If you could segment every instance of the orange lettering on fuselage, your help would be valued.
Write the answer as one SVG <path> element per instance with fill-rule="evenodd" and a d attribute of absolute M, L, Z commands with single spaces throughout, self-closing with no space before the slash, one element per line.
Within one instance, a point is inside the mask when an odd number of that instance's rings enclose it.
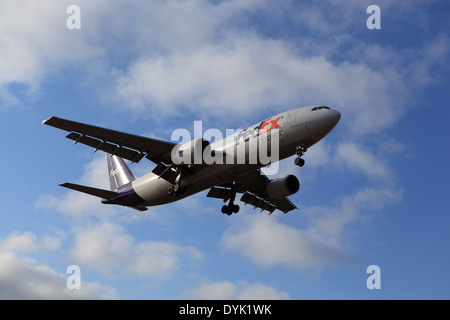
<path fill-rule="evenodd" d="M 263 121 L 260 125 L 255 127 L 251 129 L 246 129 L 240 132 L 239 133 L 236 139 L 236 144 L 239 144 L 241 139 L 245 142 L 246 142 L 251 138 L 255 138 L 262 134 L 266 133 L 274 129 L 279 128 L 281 127 L 278 123 L 278 121 L 282 118 L 280 117 L 279 117 L 275 119 L 270 118 Z"/>

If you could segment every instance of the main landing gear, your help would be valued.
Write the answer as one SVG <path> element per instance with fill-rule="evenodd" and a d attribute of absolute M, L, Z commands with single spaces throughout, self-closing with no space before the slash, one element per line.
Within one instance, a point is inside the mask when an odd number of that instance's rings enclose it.
<path fill-rule="evenodd" d="M 234 202 L 236 195 L 236 185 L 234 182 L 233 185 L 231 189 L 231 193 L 230 200 L 228 205 L 224 205 L 221 210 L 223 214 L 232 215 L 230 214 L 239 212 L 240 207 L 238 206 L 240 205 L 235 205 Z"/>
<path fill-rule="evenodd" d="M 174 186 L 169 187 L 168 190 L 168 194 L 170 195 L 174 194 L 176 196 L 185 192 L 185 187 L 181 186 L 180 183 L 175 183 Z"/>
<path fill-rule="evenodd" d="M 295 158 L 294 163 L 294 164 L 299 166 L 300 167 L 304 166 L 305 162 L 305 160 L 301 158 L 303 155 L 307 150 L 307 148 L 302 146 L 297 146 L 296 149 L 297 158 Z"/>
<path fill-rule="evenodd" d="M 174 194 L 172 195 L 178 196 L 179 194 L 183 194 L 185 191 L 185 187 L 181 186 L 181 180 L 183 176 L 183 171 L 180 170 L 180 172 L 177 177 L 174 185 L 168 188 L 168 194 L 170 195 Z"/>

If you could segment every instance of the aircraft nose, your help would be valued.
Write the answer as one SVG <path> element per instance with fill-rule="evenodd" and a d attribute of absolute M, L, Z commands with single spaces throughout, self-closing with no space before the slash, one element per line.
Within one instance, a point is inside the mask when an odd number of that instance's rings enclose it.
<path fill-rule="evenodd" d="M 329 128 L 329 130 L 330 130 L 336 126 L 339 121 L 341 117 L 341 113 L 335 110 L 331 109 L 330 110 L 326 110 L 326 113 L 323 113 L 322 116 L 322 122 L 323 126 Z"/>
<path fill-rule="evenodd" d="M 332 122 L 333 127 L 338 123 L 341 117 L 341 113 L 338 111 L 334 110 L 329 110 L 331 111 L 330 120 L 331 124 Z"/>

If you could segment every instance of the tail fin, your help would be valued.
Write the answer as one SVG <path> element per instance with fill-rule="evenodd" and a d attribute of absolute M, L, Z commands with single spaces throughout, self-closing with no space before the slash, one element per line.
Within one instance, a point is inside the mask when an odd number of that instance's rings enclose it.
<path fill-rule="evenodd" d="M 106 157 L 109 175 L 110 185 L 112 191 L 115 191 L 122 186 L 136 179 L 132 172 L 125 163 L 122 158 L 118 157 L 114 155 L 106 154 Z"/>

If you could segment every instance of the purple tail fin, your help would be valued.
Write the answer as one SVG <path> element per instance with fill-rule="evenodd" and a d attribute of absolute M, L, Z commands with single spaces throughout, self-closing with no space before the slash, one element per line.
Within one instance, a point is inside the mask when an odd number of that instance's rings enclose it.
<path fill-rule="evenodd" d="M 114 155 L 106 154 L 106 158 L 107 162 L 109 176 L 111 191 L 115 191 L 124 185 L 136 179 L 130 170 L 123 160 L 123 159 Z"/>

